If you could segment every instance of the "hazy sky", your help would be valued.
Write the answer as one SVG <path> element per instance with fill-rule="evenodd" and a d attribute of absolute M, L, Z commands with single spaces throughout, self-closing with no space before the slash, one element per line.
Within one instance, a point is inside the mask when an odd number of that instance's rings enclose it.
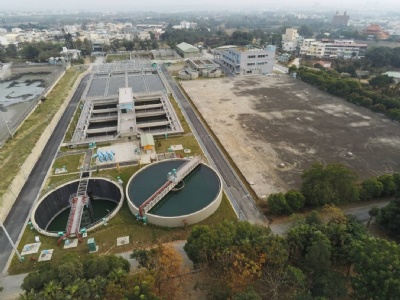
<path fill-rule="evenodd" d="M 400 8 L 400 0 L 354 0 L 350 1 L 346 0 L 281 0 L 277 1 L 265 0 L 234 0 L 226 1 L 222 0 L 218 1 L 212 0 L 147 0 L 143 1 L 135 0 L 1 0 L 0 11 L 11 10 L 90 10 L 98 11 L 101 10 L 115 11 L 154 10 L 177 10 L 189 10 L 226 9 L 233 10 L 237 8 L 272 9 L 286 7 L 288 10 L 291 7 L 301 7 L 328 8 L 341 11 L 345 10 L 370 8 L 375 7 L 381 10 L 387 9 L 389 11 L 393 11 L 393 9 Z"/>

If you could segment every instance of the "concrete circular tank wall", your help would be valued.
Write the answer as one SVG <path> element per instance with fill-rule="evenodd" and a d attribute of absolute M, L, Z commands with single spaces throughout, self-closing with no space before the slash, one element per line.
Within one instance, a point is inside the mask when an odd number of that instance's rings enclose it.
<path fill-rule="evenodd" d="M 222 74 L 221 70 L 219 69 L 207 70 L 209 69 L 205 69 L 203 70 L 202 71 L 202 76 L 206 78 L 217 78 L 221 76 Z"/>
<path fill-rule="evenodd" d="M 183 80 L 189 80 L 198 78 L 199 74 L 197 71 L 193 70 L 192 70 L 185 69 L 178 72 L 178 77 Z"/>
<path fill-rule="evenodd" d="M 79 183 L 79 179 L 77 179 L 66 183 L 45 194 L 35 205 L 31 213 L 31 221 L 35 229 L 44 235 L 57 237 L 58 236 L 57 232 L 51 232 L 46 230 L 49 225 L 57 215 L 70 208 L 69 197 L 76 193 Z M 87 191 L 93 194 L 94 199 L 103 199 L 115 202 L 116 204 L 115 208 L 104 216 L 108 220 L 115 216 L 122 206 L 123 205 L 124 195 L 123 188 L 117 183 L 105 178 L 92 177 L 89 179 Z M 88 231 L 92 230 L 103 224 L 102 220 L 98 220 L 93 223 L 85 227 Z"/>
<path fill-rule="evenodd" d="M 212 181 L 217 187 L 213 193 L 213 195 L 206 205 L 190 213 L 186 214 L 170 216 L 163 216 L 153 213 L 148 212 L 145 216 L 147 217 L 149 223 L 160 226 L 167 227 L 182 227 L 180 226 L 195 224 L 204 220 L 214 213 L 218 208 L 221 202 L 222 196 L 222 181 L 218 173 L 211 167 L 203 163 L 201 163 L 200 167 L 206 169 L 208 173 L 207 178 Z M 128 205 L 132 213 L 136 216 L 139 212 L 139 204 L 134 202 L 131 189 L 139 188 L 144 185 L 137 185 L 137 188 L 134 184 L 135 179 L 143 173 L 148 171 L 149 175 L 155 173 L 149 168 L 155 169 L 162 164 L 171 161 L 187 161 L 184 159 L 173 159 L 171 160 L 164 160 L 160 162 L 153 163 L 143 168 L 131 177 L 126 187 L 126 194 Z M 202 195 L 202 190 L 191 190 L 190 192 Z M 184 200 L 189 201 L 193 200 L 190 196 Z M 167 179 L 167 172 L 165 175 L 165 182 Z M 152 178 L 148 178 L 148 180 L 152 180 Z"/>

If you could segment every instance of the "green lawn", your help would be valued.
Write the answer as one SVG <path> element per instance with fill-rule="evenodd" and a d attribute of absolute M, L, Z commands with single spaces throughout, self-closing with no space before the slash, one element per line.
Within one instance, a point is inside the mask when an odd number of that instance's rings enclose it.
<path fill-rule="evenodd" d="M 172 145 L 177 145 L 181 144 L 185 150 L 186 148 L 191 150 L 191 154 L 185 154 L 183 150 L 175 151 L 176 155 L 182 155 L 183 157 L 197 155 L 204 155 L 199 145 L 197 140 L 191 131 L 189 126 L 184 116 L 174 98 L 170 97 L 170 100 L 184 131 L 184 134 L 181 136 L 169 137 L 166 139 L 163 137 L 159 137 L 155 138 L 156 150 L 158 152 L 168 152 L 168 148 Z"/>
<path fill-rule="evenodd" d="M 77 125 L 81 112 L 81 105 L 84 105 L 80 102 L 79 102 L 76 109 L 74 113 L 73 119 L 71 121 L 69 125 L 66 133 L 64 138 L 64 142 L 70 141 L 76 128 L 76 123 Z"/>
<path fill-rule="evenodd" d="M 55 174 L 55 169 L 59 169 L 64 167 L 65 166 L 67 170 L 67 173 L 79 172 L 85 155 L 83 154 L 74 154 L 72 155 L 65 155 L 56 159 L 52 167 L 52 174 Z"/>

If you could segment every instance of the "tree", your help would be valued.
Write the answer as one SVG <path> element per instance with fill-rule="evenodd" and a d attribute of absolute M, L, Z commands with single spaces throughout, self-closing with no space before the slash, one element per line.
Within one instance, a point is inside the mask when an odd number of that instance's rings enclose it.
<path fill-rule="evenodd" d="M 370 217 L 369 221 L 368 219 L 367 227 L 369 227 L 370 223 L 372 220 L 372 218 L 378 216 L 379 212 L 380 211 L 378 207 L 375 206 L 371 208 L 368 212 L 368 213 Z"/>
<path fill-rule="evenodd" d="M 58 266 L 47 266 L 42 268 L 38 271 L 28 274 L 25 278 L 21 287 L 25 292 L 23 299 L 117 299 L 117 295 L 121 295 L 121 299 L 125 299 L 127 291 L 126 280 L 130 267 L 129 262 L 122 258 L 110 255 L 100 256 L 91 256 L 87 257 L 83 260 L 74 253 L 69 253 L 62 258 Z M 114 293 L 108 298 L 107 294 L 111 289 Z"/>
<path fill-rule="evenodd" d="M 365 237 L 353 243 L 350 253 L 350 257 L 354 265 L 354 275 L 351 279 L 351 283 L 353 292 L 352 298 L 357 299 L 396 299 L 400 294 L 400 246 L 393 242 L 381 239 L 369 237 Z"/>
<path fill-rule="evenodd" d="M 27 59 L 34 60 L 38 58 L 40 51 L 34 46 L 30 44 L 23 46 L 23 47 L 20 52 L 22 57 L 26 58 Z"/>
<path fill-rule="evenodd" d="M 301 191 L 306 199 L 306 205 L 311 206 L 321 206 L 327 204 L 340 204 L 355 201 L 359 199 L 358 190 L 356 187 L 357 174 L 341 164 L 330 164 L 325 167 L 320 163 L 315 163 L 310 170 L 305 171 L 302 176 L 303 181 Z"/>
<path fill-rule="evenodd" d="M 257 292 L 262 289 L 263 293 L 282 294 L 288 293 L 292 291 L 285 290 L 293 278 L 287 275 L 287 264 L 288 254 L 285 248 L 283 238 L 272 235 L 270 229 L 256 225 L 252 225 L 247 222 L 238 222 L 232 223 L 226 221 L 214 227 L 204 226 L 195 226 L 184 248 L 189 257 L 199 266 L 201 265 L 206 277 L 206 288 L 214 298 L 223 299 L 231 298 L 246 291 L 247 287 L 254 286 Z"/>
<path fill-rule="evenodd" d="M 299 30 L 299 35 L 300 35 L 306 38 L 309 38 L 313 36 L 313 30 L 311 26 L 307 25 L 302 25 Z"/>
<path fill-rule="evenodd" d="M 361 187 L 360 194 L 360 198 L 363 200 L 368 200 L 373 198 L 380 197 L 383 190 L 383 184 L 375 178 L 371 178 L 362 182 Z"/>
<path fill-rule="evenodd" d="M 289 214 L 293 213 L 291 208 L 288 204 L 283 193 L 278 193 L 276 194 L 272 194 L 269 196 L 267 201 L 270 212 L 274 215 L 280 215 Z"/>
<path fill-rule="evenodd" d="M 291 74 L 295 72 L 297 72 L 298 69 L 296 65 L 291 65 L 288 70 L 289 74 Z"/>
<path fill-rule="evenodd" d="M 388 205 L 382 208 L 381 209 L 376 219 L 377 223 L 378 223 L 388 229 L 395 233 L 400 233 L 400 198 L 397 198 L 389 203 Z"/>
<path fill-rule="evenodd" d="M 9 58 L 14 59 L 18 57 L 18 52 L 17 48 L 15 44 L 9 44 L 6 48 L 5 53 Z"/>
<path fill-rule="evenodd" d="M 290 190 L 285 195 L 285 199 L 287 204 L 291 209 L 293 212 L 299 211 L 304 208 L 305 200 L 305 199 L 304 195 L 299 192 L 300 191 Z"/>
<path fill-rule="evenodd" d="M 391 48 L 387 47 L 374 47 L 367 49 L 367 50 L 365 54 L 366 59 L 368 59 L 373 67 L 377 67 L 377 68 L 381 67 L 388 66 L 391 60 L 392 55 L 392 51 Z"/>
<path fill-rule="evenodd" d="M 369 80 L 369 84 L 373 87 L 377 89 L 381 89 L 389 86 L 392 84 L 394 84 L 394 80 L 393 77 L 389 77 L 388 75 L 378 75 L 373 78 Z"/>
<path fill-rule="evenodd" d="M 243 292 L 234 296 L 233 300 L 262 300 L 261 296 L 253 289 L 255 288 L 250 287 L 246 289 L 247 290 Z"/>
<path fill-rule="evenodd" d="M 385 196 L 393 196 L 396 190 L 396 184 L 395 184 L 393 176 L 390 174 L 386 174 L 378 177 L 377 180 L 382 183 L 383 187 L 382 195 Z"/>
<path fill-rule="evenodd" d="M 140 265 L 148 269 L 151 273 L 154 279 L 154 283 L 156 294 L 167 299 L 174 299 L 175 295 L 178 291 L 181 285 L 177 284 L 179 279 L 178 276 L 187 271 L 182 266 L 182 258 L 176 250 L 171 246 L 167 246 L 159 244 L 157 247 L 150 250 L 136 250 L 132 253 L 131 257 L 139 260 Z"/>

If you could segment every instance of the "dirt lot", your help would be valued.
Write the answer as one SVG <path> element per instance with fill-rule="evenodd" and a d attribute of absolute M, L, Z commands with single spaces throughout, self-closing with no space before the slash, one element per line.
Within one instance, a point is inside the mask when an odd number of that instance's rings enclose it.
<path fill-rule="evenodd" d="M 400 170 L 400 149 L 399 124 L 368 110 L 351 104 L 340 98 L 332 96 L 302 82 L 287 76 L 275 77 L 237 77 L 232 79 L 196 80 L 183 82 L 183 86 L 221 142 L 249 182 L 254 181 L 253 188 L 260 198 L 267 197 L 270 193 L 300 187 L 302 171 L 311 167 L 314 162 L 319 161 L 323 164 L 337 162 L 343 163 L 357 171 L 361 179 Z M 286 164 L 284 168 L 278 167 L 282 163 Z M 349 157 L 347 152 L 352 152 L 353 156 Z"/>

